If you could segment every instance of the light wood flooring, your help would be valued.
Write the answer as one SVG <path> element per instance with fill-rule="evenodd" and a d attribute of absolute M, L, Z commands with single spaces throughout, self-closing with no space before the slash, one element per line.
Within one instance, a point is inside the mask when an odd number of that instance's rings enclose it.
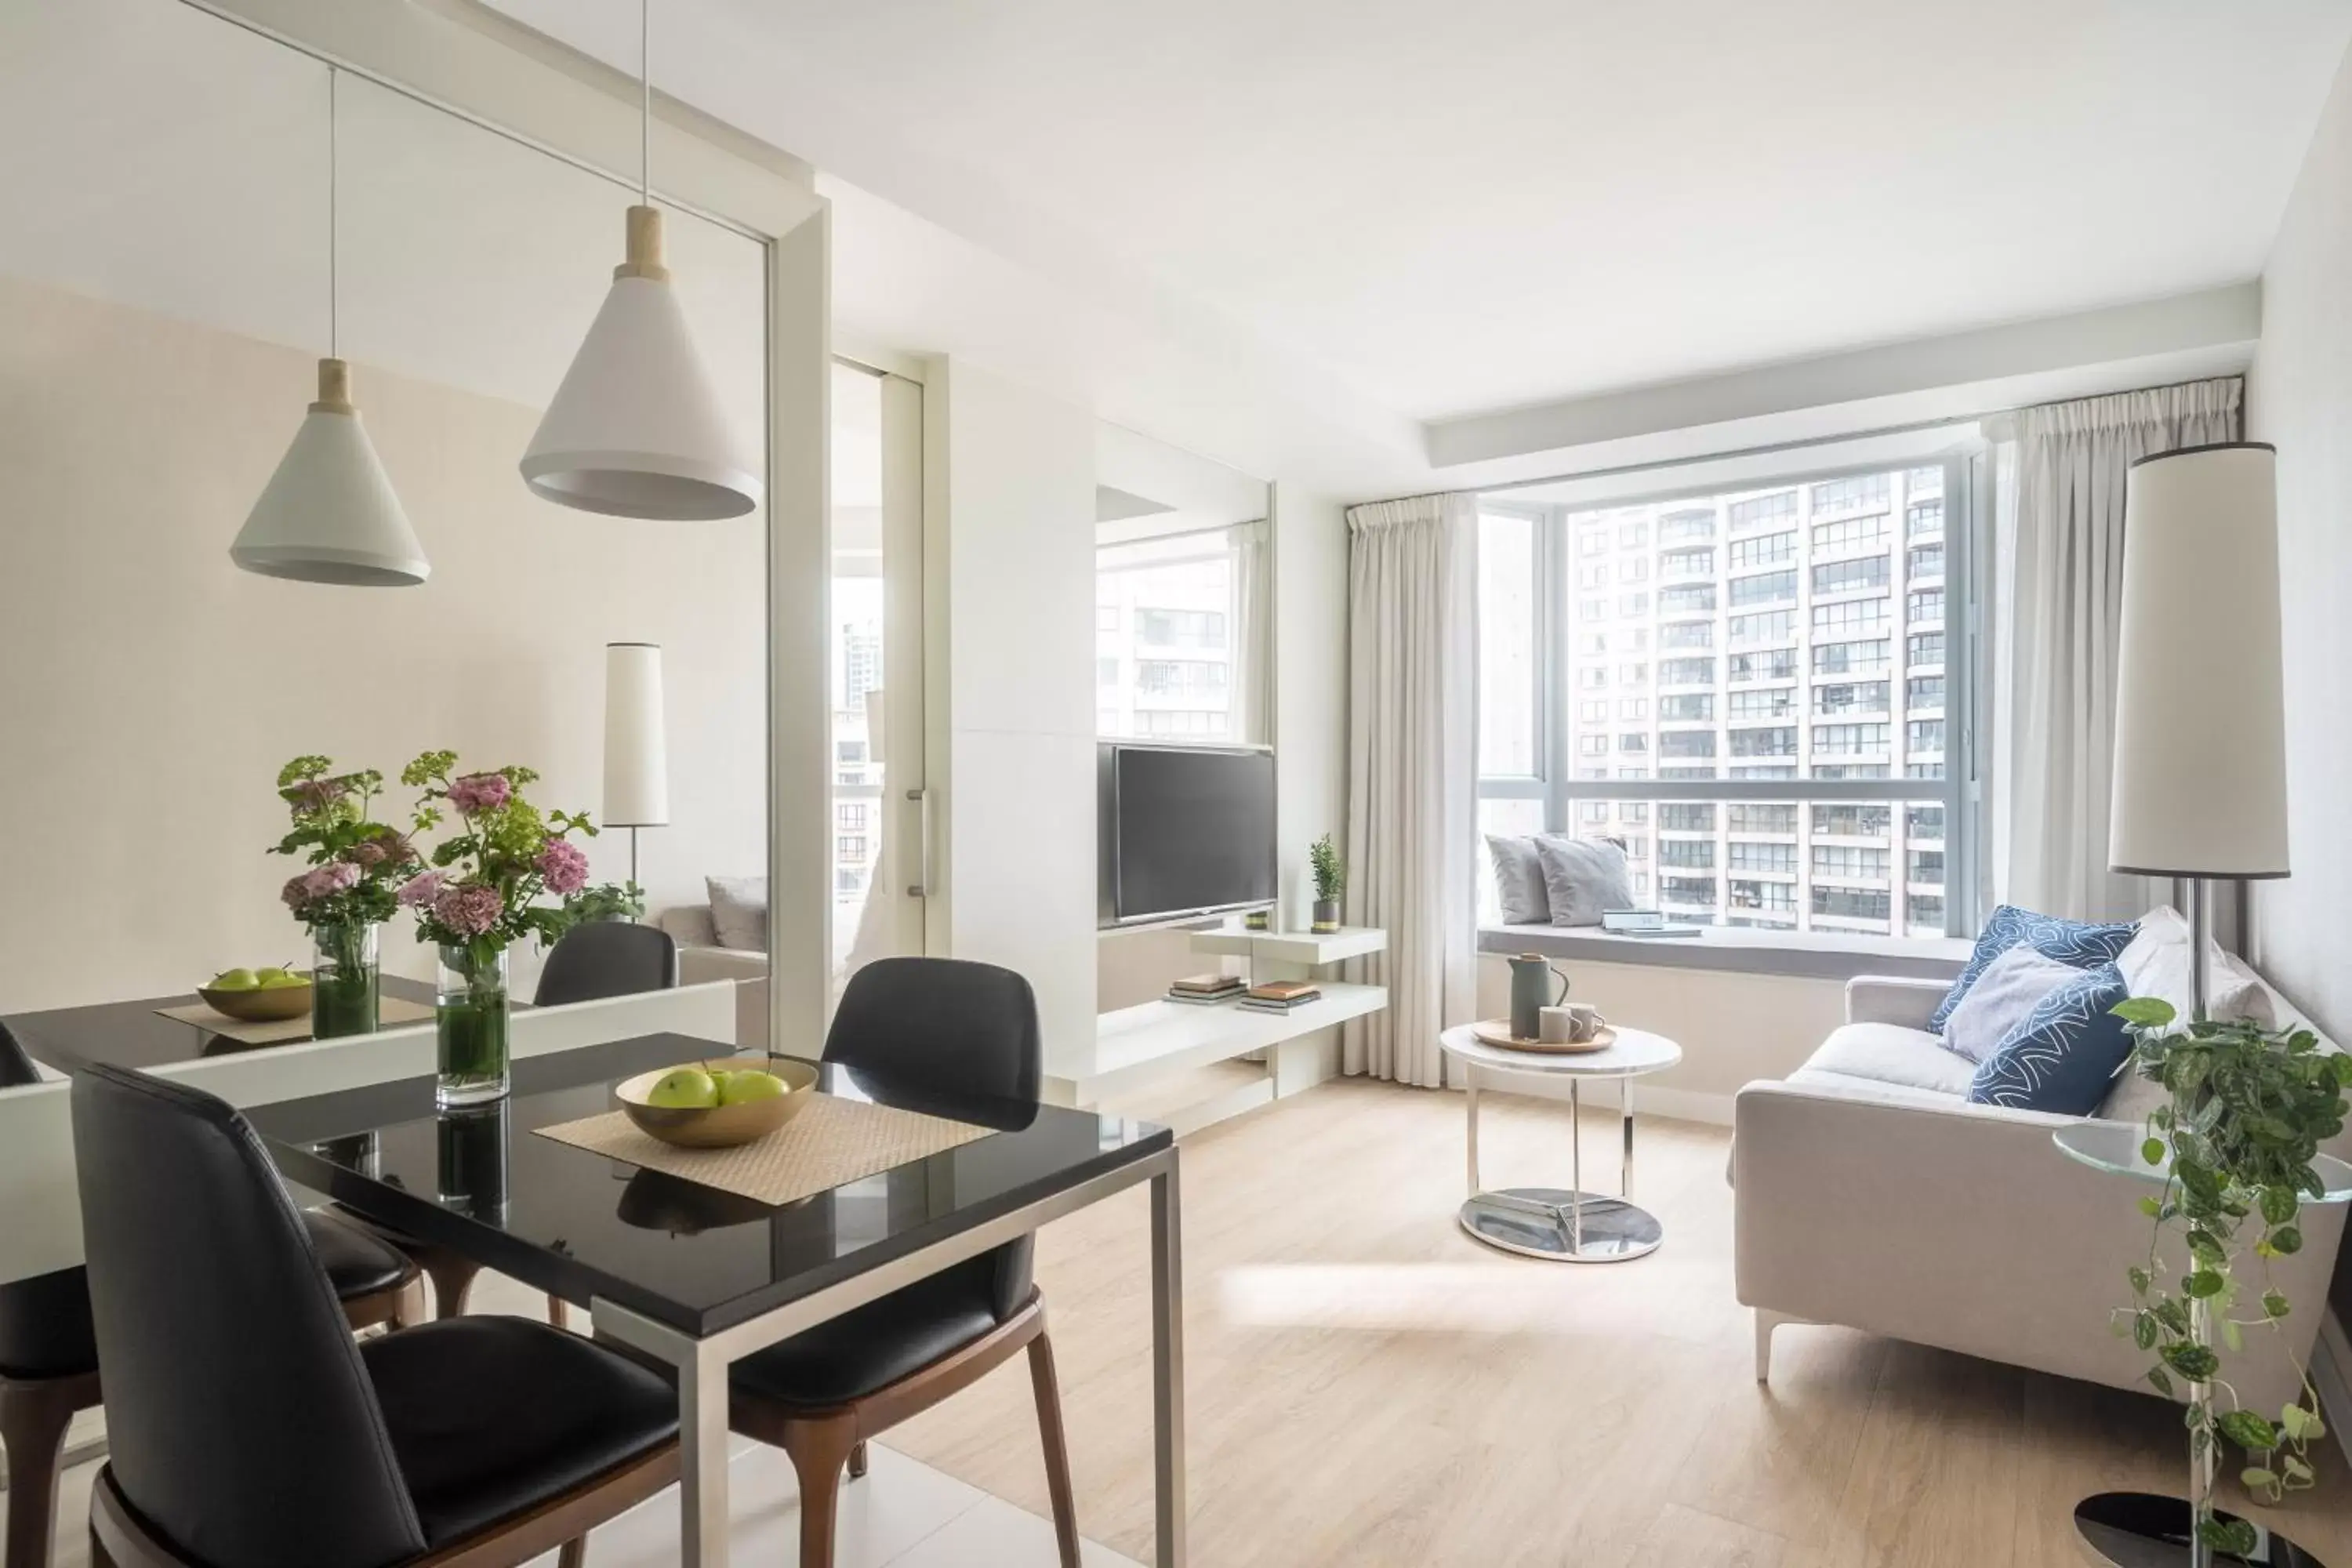
<path fill-rule="evenodd" d="M 1753 1382 L 1750 1317 L 1733 1299 L 1727 1130 L 1645 1118 L 1640 1129 L 1634 1195 L 1664 1222 L 1666 1245 L 1643 1261 L 1588 1268 L 1508 1258 L 1469 1241 L 1453 1217 L 1465 1191 L 1462 1098 L 1346 1079 L 1185 1139 L 1183 1184 L 1192 1562 L 1201 1567 L 1574 1564 L 1579 1568 L 2032 1568 L 2080 1563 L 2069 1515 L 2078 1495 L 2115 1488 L 2176 1490 L 2185 1464 L 2177 1416 L 2159 1402 L 1843 1330 L 1791 1326 L 1780 1331 L 1770 1387 Z M 1150 1373 L 1145 1200 L 1139 1190 L 1047 1229 L 1038 1262 L 1059 1364 L 1084 1532 L 1140 1560 L 1151 1558 Z M 1046 1506 L 1026 1378 L 1014 1367 L 890 1435 L 892 1447 L 1038 1513 Z M 1560 1104 L 1490 1097 L 1481 1121 L 1486 1184 L 1567 1184 L 1566 1109 Z M 2352 1478 L 2331 1445 L 2320 1489 L 2275 1511 L 2244 1506 L 2340 1568 L 2352 1564 Z M 1614 1178 L 1614 1113 L 1589 1110 L 1584 1142 L 1591 1184 L 1606 1191 Z"/>

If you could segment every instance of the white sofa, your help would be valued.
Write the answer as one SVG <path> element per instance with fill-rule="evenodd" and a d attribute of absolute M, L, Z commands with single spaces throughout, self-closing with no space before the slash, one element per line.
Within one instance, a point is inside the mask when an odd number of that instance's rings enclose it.
<path fill-rule="evenodd" d="M 678 948 L 679 984 L 691 985 L 721 980 L 737 982 L 737 1043 L 740 1049 L 766 1048 L 770 1026 L 769 1007 L 770 961 L 765 951 L 730 948 L 720 945 L 709 905 L 677 906 L 656 914 L 653 922 L 670 935 Z"/>
<path fill-rule="evenodd" d="M 1755 1311 L 1757 1377 L 1767 1379 L 1774 1329 L 1799 1321 L 1843 1325 L 2010 1363 L 2147 1392 L 2148 1356 L 2110 1331 L 2110 1311 L 2129 1300 L 2126 1267 L 2146 1260 L 2151 1227 L 2135 1204 L 2152 1185 L 2084 1166 L 2058 1152 L 2050 1133 L 2072 1119 L 1966 1103 L 1972 1063 L 1943 1047 L 1925 1027 L 1946 982 L 1858 976 L 1846 986 L 1847 1021 L 1787 1080 L 1749 1083 L 1737 1097 L 1734 1160 L 1737 1299 Z M 2305 1208 L 2303 1251 L 2271 1265 L 2272 1278 L 2294 1305 L 2283 1331 L 2297 1362 L 2308 1365 L 2346 1217 L 2339 1206 Z M 2297 1386 L 2289 1362 L 2255 1332 L 2242 1354 L 2225 1354 L 2226 1374 L 2245 1405 L 2274 1414 Z M 2152 1086 L 2121 1083 L 2103 1109 L 2132 1121 Z"/>

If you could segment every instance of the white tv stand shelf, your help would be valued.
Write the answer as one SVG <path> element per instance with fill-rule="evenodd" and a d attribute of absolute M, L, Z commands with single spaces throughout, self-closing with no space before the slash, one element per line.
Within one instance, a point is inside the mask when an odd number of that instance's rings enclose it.
<path fill-rule="evenodd" d="M 1385 949 L 1385 931 L 1370 928 L 1344 928 L 1337 933 L 1246 931 L 1236 923 L 1190 933 L 1193 952 L 1248 961 L 1244 975 L 1254 983 L 1289 978 L 1313 978 L 1322 992 L 1321 998 L 1285 1015 L 1255 1011 L 1231 1001 L 1204 1006 L 1159 1000 L 1100 1015 L 1096 1038 L 1089 1047 L 1047 1055 L 1045 1094 L 1053 1102 L 1090 1107 L 1176 1074 L 1264 1052 L 1263 1075 L 1202 1103 L 1153 1117 L 1184 1131 L 1297 1091 L 1328 1076 L 1337 1062 L 1327 1061 L 1327 1042 L 1316 1037 L 1335 1026 L 1386 1007 L 1386 987 L 1329 980 L 1312 973 L 1316 968 Z"/>

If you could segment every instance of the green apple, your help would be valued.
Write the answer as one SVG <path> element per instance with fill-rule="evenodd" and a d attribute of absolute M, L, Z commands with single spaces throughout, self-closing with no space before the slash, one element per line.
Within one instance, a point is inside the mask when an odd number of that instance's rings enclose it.
<path fill-rule="evenodd" d="M 259 971 L 257 976 L 259 988 L 265 990 L 298 987 L 310 984 L 306 975 L 281 969 Z"/>
<path fill-rule="evenodd" d="M 729 1105 L 769 1100 L 782 1096 L 787 1090 L 780 1077 L 765 1070 L 751 1069 L 729 1072 L 719 1089 L 719 1103 Z"/>
<path fill-rule="evenodd" d="M 208 988 L 222 991 L 247 991 L 258 988 L 259 977 L 251 970 L 240 967 L 224 971 L 213 979 Z"/>
<path fill-rule="evenodd" d="M 698 1068 L 686 1067 L 670 1070 L 652 1087 L 646 1096 L 648 1106 L 663 1109 L 709 1108 L 719 1103 L 718 1089 L 709 1073 Z"/>
<path fill-rule="evenodd" d="M 278 966 L 267 966 L 253 971 L 255 984 L 261 988 L 282 984 L 289 972 Z"/>

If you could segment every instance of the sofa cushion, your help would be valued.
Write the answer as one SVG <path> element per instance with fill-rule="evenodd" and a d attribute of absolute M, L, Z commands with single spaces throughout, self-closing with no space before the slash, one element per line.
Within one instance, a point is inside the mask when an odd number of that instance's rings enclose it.
<path fill-rule="evenodd" d="M 1600 839 L 1577 839 L 1544 835 L 1535 840 L 1544 880 L 1551 923 L 1556 926 L 1599 926 L 1604 910 L 1628 909 L 1633 901 L 1625 850 L 1614 842 Z"/>
<path fill-rule="evenodd" d="M 761 876 L 735 878 L 706 877 L 706 887 L 709 897 L 712 921 L 720 947 L 763 952 L 767 950 L 769 901 L 767 878 Z"/>
<path fill-rule="evenodd" d="M 2076 978 L 2080 972 L 2022 943 L 1997 956 L 1949 1015 L 1941 1039 L 1947 1049 L 1972 1063 L 1982 1063 L 2047 994 Z"/>
<path fill-rule="evenodd" d="M 1541 864 L 1535 837 L 1489 835 L 1486 838 L 1493 867 L 1496 887 L 1505 924 L 1549 924 L 1551 917 Z"/>
<path fill-rule="evenodd" d="M 2161 998 L 2185 1021 L 2190 1013 L 2192 949 L 2189 923 L 2179 912 L 2168 906 L 2160 906 L 2142 918 L 2137 934 L 2115 961 L 2132 996 Z M 2209 936 L 2206 942 L 2208 970 L 2208 1016 L 2219 1020 L 2250 1019 L 2267 1028 L 2278 1026 L 2268 987 L 2241 961 L 2225 952 Z"/>
<path fill-rule="evenodd" d="M 2116 1070 L 2131 1051 L 2131 1041 L 2124 1025 L 2111 1011 L 2128 993 L 2116 966 L 2108 963 L 2049 993 L 1977 1068 L 1967 1096 L 1971 1102 L 2072 1116 L 2090 1116 L 2109 1094 Z"/>
<path fill-rule="evenodd" d="M 1836 1027 L 1790 1082 L 1807 1081 L 1811 1075 L 1827 1075 L 1927 1092 L 1943 1099 L 1957 1099 L 1967 1094 L 1975 1065 L 1944 1047 L 1937 1035 L 1889 1024 L 1853 1023 Z"/>
<path fill-rule="evenodd" d="M 2133 939 L 2137 927 L 2131 922 L 2092 924 L 2039 913 L 2006 904 L 1998 907 L 1983 926 L 1970 958 L 1929 1020 L 1929 1028 L 1941 1034 L 1951 1012 L 1994 959 L 2011 947 L 2026 943 L 2046 956 L 2082 970 L 2112 963 Z"/>
<path fill-rule="evenodd" d="M 1941 1108 L 1947 1108 L 1964 1102 L 1964 1096 L 1935 1089 L 1807 1068 L 1791 1072 L 1785 1081 L 1791 1086 L 1825 1093 Z"/>

